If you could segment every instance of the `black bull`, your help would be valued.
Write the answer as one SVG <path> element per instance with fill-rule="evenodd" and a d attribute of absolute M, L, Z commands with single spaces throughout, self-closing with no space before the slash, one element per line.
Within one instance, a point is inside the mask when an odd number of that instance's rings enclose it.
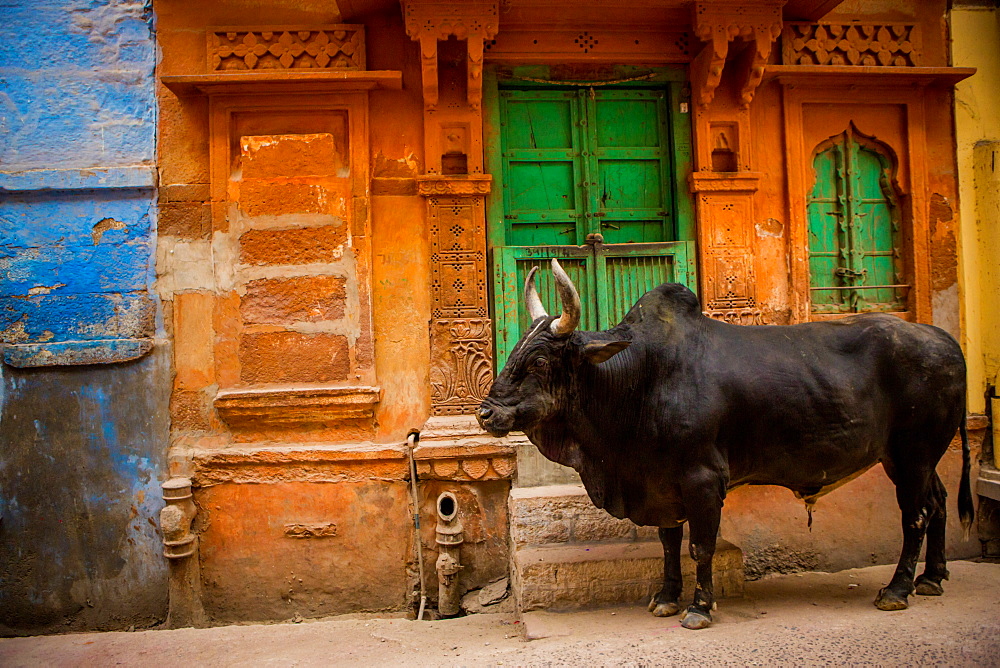
<path fill-rule="evenodd" d="M 714 604 L 712 562 L 726 490 L 749 483 L 786 486 L 809 502 L 880 462 L 895 485 L 904 536 L 899 564 L 890 583 L 879 592 L 874 604 L 882 610 L 904 609 L 910 593 L 938 595 L 948 574 L 945 557 L 946 492 L 935 468 L 958 429 L 962 436 L 963 466 L 957 506 L 967 533 L 974 517 L 969 480 L 970 455 L 965 425 L 965 362 L 958 344 L 944 331 L 883 314 L 863 314 L 832 321 L 786 326 L 735 326 L 704 317 L 695 294 L 680 284 L 664 284 L 646 293 L 615 328 L 602 332 L 575 332 L 581 310 L 576 289 L 556 261 L 552 261 L 564 309 L 559 319 L 546 314 L 535 289 L 533 269 L 525 282 L 525 297 L 533 324 L 514 349 L 477 413 L 481 425 L 494 436 L 522 430 L 546 458 L 577 469 L 592 501 L 615 517 L 657 527 L 664 551 L 664 584 L 648 606 L 655 616 L 668 616 L 680 611 L 681 578 L 680 555 L 683 522 L 690 522 L 690 553 L 697 566 L 697 588 L 681 623 L 689 629 L 708 626 Z M 914 580 L 916 562 L 926 533 L 926 571 Z"/>

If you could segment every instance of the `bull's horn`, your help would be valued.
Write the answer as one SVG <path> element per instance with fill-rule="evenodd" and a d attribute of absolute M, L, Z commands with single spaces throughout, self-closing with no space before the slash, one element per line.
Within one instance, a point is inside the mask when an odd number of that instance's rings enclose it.
<path fill-rule="evenodd" d="M 552 267 L 562 304 L 562 313 L 558 319 L 552 322 L 551 329 L 552 333 L 557 336 L 566 336 L 572 333 L 579 325 L 581 313 L 581 305 L 579 295 L 571 280 L 555 258 L 552 258 Z"/>
<path fill-rule="evenodd" d="M 536 288 L 534 277 L 538 267 L 534 265 L 529 272 L 525 280 L 524 291 L 524 296 L 530 319 L 532 322 L 540 317 L 547 317 L 548 315 L 543 306 Z"/>

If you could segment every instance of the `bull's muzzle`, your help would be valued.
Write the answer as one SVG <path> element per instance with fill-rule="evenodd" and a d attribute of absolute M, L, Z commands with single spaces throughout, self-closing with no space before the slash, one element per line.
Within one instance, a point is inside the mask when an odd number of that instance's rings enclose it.
<path fill-rule="evenodd" d="M 480 426 L 487 432 L 496 437 L 501 437 L 506 435 L 510 430 L 510 425 L 502 423 L 511 421 L 505 418 L 503 411 L 499 411 L 483 402 L 476 411 L 475 415 Z"/>

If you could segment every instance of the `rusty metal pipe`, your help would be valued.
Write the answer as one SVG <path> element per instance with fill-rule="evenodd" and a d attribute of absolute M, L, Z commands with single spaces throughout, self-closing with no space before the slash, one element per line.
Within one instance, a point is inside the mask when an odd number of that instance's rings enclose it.
<path fill-rule="evenodd" d="M 442 492 L 437 499 L 438 520 L 436 530 L 436 541 L 439 547 L 439 555 L 435 566 L 438 574 L 439 593 L 438 612 L 443 617 L 453 617 L 460 613 L 460 592 L 458 584 L 458 573 L 463 567 L 460 561 L 460 549 L 464 539 L 464 528 L 458 517 L 459 510 L 456 496 L 451 492 Z"/>

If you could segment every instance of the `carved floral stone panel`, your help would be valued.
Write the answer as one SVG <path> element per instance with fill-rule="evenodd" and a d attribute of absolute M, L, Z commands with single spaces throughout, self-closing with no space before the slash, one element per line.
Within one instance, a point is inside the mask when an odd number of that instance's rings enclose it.
<path fill-rule="evenodd" d="M 782 63 L 789 65 L 919 66 L 921 58 L 920 26 L 911 24 L 822 24 L 792 23 L 785 25 L 782 37 Z"/>
<path fill-rule="evenodd" d="M 342 24 L 304 27 L 208 28 L 208 61 L 209 71 L 281 69 L 332 69 L 365 70 L 365 34 L 363 25 Z"/>
<path fill-rule="evenodd" d="M 487 395 L 492 381 L 491 320 L 484 319 L 458 319 L 436 320 L 432 322 L 431 340 L 432 356 L 430 375 L 432 409 L 433 415 L 456 415 L 471 414 Z"/>

